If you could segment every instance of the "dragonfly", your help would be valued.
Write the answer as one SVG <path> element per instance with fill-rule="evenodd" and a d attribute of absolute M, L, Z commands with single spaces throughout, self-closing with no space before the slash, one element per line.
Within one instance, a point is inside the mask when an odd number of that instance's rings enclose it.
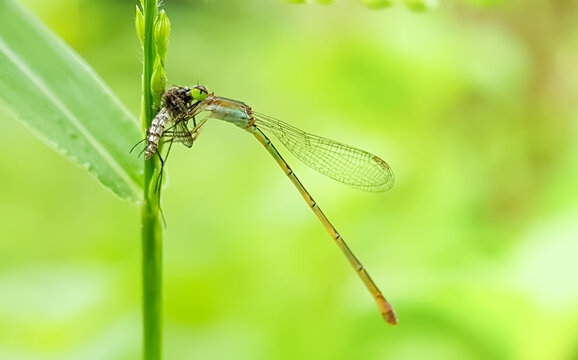
<path fill-rule="evenodd" d="M 342 143 L 308 133 L 273 117 L 253 111 L 251 107 L 240 101 L 202 92 L 197 98 L 201 101 L 186 115 L 192 118 L 202 113 L 208 113 L 189 133 L 197 135 L 201 126 L 210 118 L 221 120 L 231 123 L 251 133 L 267 150 L 293 184 L 343 253 L 373 297 L 385 321 L 393 326 L 399 322 L 393 309 L 361 263 L 353 253 L 340 234 L 324 214 L 319 206 L 263 131 L 273 134 L 290 152 L 307 165 L 320 173 L 338 181 L 357 188 L 370 191 L 386 191 L 394 185 L 394 175 L 389 165 L 382 159 L 370 153 Z M 174 141 L 188 141 L 187 136 Z"/>

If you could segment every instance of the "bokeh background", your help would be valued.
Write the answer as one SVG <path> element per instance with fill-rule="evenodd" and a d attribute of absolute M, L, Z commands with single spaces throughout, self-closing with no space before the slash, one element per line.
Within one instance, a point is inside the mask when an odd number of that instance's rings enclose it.
<path fill-rule="evenodd" d="M 401 321 L 395 328 L 384 324 L 371 297 L 303 200 L 257 141 L 234 126 L 216 121 L 209 123 L 192 150 L 173 147 L 163 205 L 167 223 L 165 242 L 165 358 L 174 359 L 578 359 L 578 69 L 578 8 L 573 0 L 442 1 L 438 9 L 417 14 L 400 5 L 374 12 L 355 0 L 343 0 L 331 5 L 291 5 L 279 0 L 164 1 L 172 26 L 167 71 L 169 86 L 202 83 L 220 95 L 245 101 L 258 111 L 275 116 L 308 131 L 358 146 L 384 158 L 396 172 L 396 186 L 387 193 L 364 193 L 319 176 L 284 151 L 290 164 L 393 304 Z M 139 207 L 119 200 L 91 176 L 47 147 L 21 124 L 3 114 L 0 155 L 0 359 L 139 359 L 141 350 Z M 24 4 L 89 62 L 137 117 L 140 101 L 140 48 L 134 32 L 135 1 L 25 0 Z"/>

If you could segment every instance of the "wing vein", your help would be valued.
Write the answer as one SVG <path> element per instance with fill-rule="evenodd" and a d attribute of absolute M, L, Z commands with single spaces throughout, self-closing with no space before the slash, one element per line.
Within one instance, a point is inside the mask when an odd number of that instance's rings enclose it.
<path fill-rule="evenodd" d="M 260 113 L 254 113 L 255 124 L 264 130 L 270 132 L 297 158 L 313 169 L 335 180 L 360 189 L 371 191 L 385 191 L 392 187 L 394 182 L 394 175 L 388 164 L 378 157 L 370 153 L 342 143 L 305 132 L 279 120 Z"/>

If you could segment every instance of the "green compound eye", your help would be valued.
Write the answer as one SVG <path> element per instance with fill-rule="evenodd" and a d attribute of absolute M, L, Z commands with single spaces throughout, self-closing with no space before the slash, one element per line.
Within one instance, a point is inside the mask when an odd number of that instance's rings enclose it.
<path fill-rule="evenodd" d="M 205 86 L 200 85 L 196 85 L 190 90 L 191 94 L 191 96 L 194 100 L 201 101 L 205 100 L 208 95 L 208 91 Z"/>

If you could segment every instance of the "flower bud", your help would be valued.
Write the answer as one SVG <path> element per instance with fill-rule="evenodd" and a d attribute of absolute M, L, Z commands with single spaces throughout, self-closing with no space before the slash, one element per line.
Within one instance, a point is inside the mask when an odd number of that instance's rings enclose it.
<path fill-rule="evenodd" d="M 166 77 L 164 67 L 161 62 L 158 55 L 155 60 L 154 68 L 153 73 L 151 79 L 151 91 L 154 101 L 154 108 L 160 106 L 160 100 L 161 96 L 165 89 L 166 85 Z"/>
<path fill-rule="evenodd" d="M 154 28 L 154 39 L 159 57 L 162 64 L 164 65 L 166 57 L 167 52 L 167 48 L 170 31 L 170 23 L 167 15 L 165 11 L 161 10 L 158 15 Z"/>

